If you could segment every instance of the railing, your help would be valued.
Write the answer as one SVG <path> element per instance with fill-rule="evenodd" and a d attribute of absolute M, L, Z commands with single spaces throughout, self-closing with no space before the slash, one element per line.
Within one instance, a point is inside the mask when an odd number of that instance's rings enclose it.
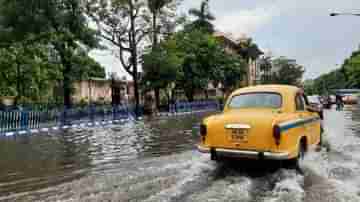
<path fill-rule="evenodd" d="M 24 109 L 22 110 L 10 110 L 0 111 L 0 135 L 9 132 L 24 130 L 24 131 L 34 129 L 50 127 L 55 126 L 62 126 L 67 125 L 101 121 L 110 120 L 118 120 L 127 119 L 133 117 L 133 113 L 128 106 L 120 105 L 116 106 L 94 106 L 78 107 L 67 109 L 59 109 L 61 110 L 55 108 L 51 109 L 35 110 L 32 111 Z"/>
<path fill-rule="evenodd" d="M 33 129 L 44 129 L 52 127 L 64 127 L 78 125 L 85 123 L 96 123 L 115 120 L 122 120 L 136 117 L 135 116 L 135 109 L 133 106 L 121 105 L 101 105 L 99 106 L 93 105 L 87 106 L 78 106 L 70 108 L 64 108 L 61 106 L 57 107 L 53 106 L 49 107 L 45 106 L 41 107 L 37 107 L 31 110 L 30 107 L 25 107 L 21 109 L 16 109 L 0 110 L 0 135 L 13 132 L 31 131 Z M 220 110 L 221 107 L 217 101 L 197 101 L 193 102 L 177 102 L 169 106 L 169 110 L 166 114 L 186 113 L 195 112 Z M 139 114 L 143 110 L 140 110 Z"/>

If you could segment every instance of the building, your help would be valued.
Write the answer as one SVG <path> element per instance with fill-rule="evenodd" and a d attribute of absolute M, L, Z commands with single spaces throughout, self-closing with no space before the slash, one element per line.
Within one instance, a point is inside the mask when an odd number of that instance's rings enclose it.
<path fill-rule="evenodd" d="M 91 78 L 87 80 L 78 81 L 74 83 L 74 88 L 73 101 L 76 103 L 111 103 L 118 104 L 124 102 L 131 102 L 134 98 L 134 91 L 133 82 L 131 81 L 115 79 Z"/>
<path fill-rule="evenodd" d="M 259 56 L 263 54 L 263 53 L 258 47 L 255 43 L 253 43 L 251 38 L 243 34 L 237 39 L 231 34 L 218 31 L 217 30 L 214 34 L 214 35 L 219 41 L 223 43 L 225 49 L 228 53 L 241 55 L 244 59 L 246 59 L 248 64 L 247 73 L 245 78 L 241 78 L 241 80 L 245 81 L 243 83 L 244 86 L 255 85 L 257 80 L 258 80 L 258 76 L 257 74 L 259 71 Z"/>
<path fill-rule="evenodd" d="M 218 31 L 217 31 L 212 35 L 216 38 L 224 45 L 225 51 L 231 54 L 237 54 L 237 42 L 235 38 L 230 34 L 229 33 L 225 33 Z"/>
<path fill-rule="evenodd" d="M 278 73 L 282 67 L 283 66 L 276 61 L 280 60 L 283 61 L 287 61 L 288 64 L 291 64 L 296 66 L 297 64 L 295 59 L 288 59 L 288 58 L 284 56 L 281 56 L 275 60 L 273 60 L 272 65 L 271 73 L 274 74 L 274 73 Z"/>

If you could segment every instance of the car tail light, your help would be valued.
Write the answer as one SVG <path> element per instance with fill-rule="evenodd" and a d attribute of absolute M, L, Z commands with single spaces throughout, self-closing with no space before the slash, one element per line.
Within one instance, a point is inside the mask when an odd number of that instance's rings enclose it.
<path fill-rule="evenodd" d="M 273 136 L 275 139 L 276 146 L 277 145 L 281 144 L 280 143 L 281 137 L 281 131 L 279 126 L 277 125 L 275 125 L 273 129 Z"/>
<path fill-rule="evenodd" d="M 205 137 L 207 133 L 207 130 L 206 125 L 202 124 L 200 126 L 200 133 L 202 137 L 202 141 L 205 141 Z"/>

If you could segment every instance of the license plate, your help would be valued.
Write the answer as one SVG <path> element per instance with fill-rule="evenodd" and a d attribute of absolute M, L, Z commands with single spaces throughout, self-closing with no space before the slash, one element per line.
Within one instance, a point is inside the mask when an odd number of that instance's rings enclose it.
<path fill-rule="evenodd" d="M 232 141 L 236 142 L 240 142 L 247 141 L 247 130 L 245 129 L 231 129 L 231 135 L 230 133 L 231 139 Z"/>

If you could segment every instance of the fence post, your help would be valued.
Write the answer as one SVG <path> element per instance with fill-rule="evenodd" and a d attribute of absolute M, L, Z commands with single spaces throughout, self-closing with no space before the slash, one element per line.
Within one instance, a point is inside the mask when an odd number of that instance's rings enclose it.
<path fill-rule="evenodd" d="M 117 105 L 112 105 L 112 120 L 116 120 L 116 117 Z"/>
<path fill-rule="evenodd" d="M 28 112 L 26 110 L 22 110 L 21 112 L 20 119 L 20 125 L 22 126 L 20 126 L 22 130 L 26 130 L 30 129 L 28 127 Z"/>
<path fill-rule="evenodd" d="M 68 119 L 67 121 L 68 115 L 67 116 L 68 111 L 68 107 L 66 105 L 63 109 L 61 116 L 61 125 L 67 125 L 68 123 Z"/>

